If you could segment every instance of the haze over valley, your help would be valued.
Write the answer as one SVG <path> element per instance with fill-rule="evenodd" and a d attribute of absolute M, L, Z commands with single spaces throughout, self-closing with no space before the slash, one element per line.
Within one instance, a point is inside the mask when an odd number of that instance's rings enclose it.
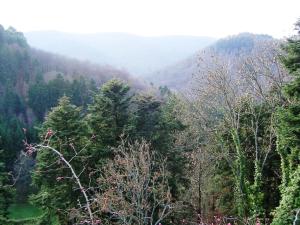
<path fill-rule="evenodd" d="M 213 43 L 216 39 L 208 37 L 184 36 L 173 36 L 149 37 L 128 34 L 124 33 L 109 33 L 87 34 L 76 34 L 51 31 L 31 32 L 25 34 L 25 36 L 32 47 L 82 60 L 86 60 L 103 65 L 108 64 L 120 69 L 124 69 L 136 77 L 143 77 L 157 70 L 182 60 L 191 55 L 196 51 L 205 47 Z"/>

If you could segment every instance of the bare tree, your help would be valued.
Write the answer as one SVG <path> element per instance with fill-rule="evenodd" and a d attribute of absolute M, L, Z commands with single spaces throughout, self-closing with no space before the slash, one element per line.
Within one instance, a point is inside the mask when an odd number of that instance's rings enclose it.
<path fill-rule="evenodd" d="M 126 145 L 125 142 L 116 149 L 116 157 L 106 167 L 102 177 L 98 178 L 98 182 L 104 192 L 97 195 L 93 204 L 97 208 L 101 209 L 101 212 L 109 214 L 111 219 L 115 219 L 121 224 L 146 224 L 157 225 L 170 214 L 175 206 L 172 202 L 171 196 L 167 181 L 167 172 L 165 168 L 165 162 L 155 163 L 157 161 L 152 153 L 149 145 L 144 141 Z"/>
<path fill-rule="evenodd" d="M 240 205 L 240 215 L 245 215 L 246 189 L 247 184 L 245 174 L 246 151 L 254 151 L 255 159 L 256 175 L 260 174 L 270 153 L 274 146 L 275 134 L 273 113 L 282 100 L 281 87 L 287 79 L 287 74 L 281 65 L 279 61 L 280 54 L 278 46 L 275 42 L 267 41 L 266 42 L 255 45 L 252 50 L 246 54 L 240 54 L 239 57 L 226 56 L 218 54 L 212 51 L 205 55 L 199 59 L 199 71 L 194 77 L 193 91 L 191 94 L 193 107 L 197 109 L 196 114 L 203 130 L 207 133 L 203 143 L 207 145 L 217 144 L 222 150 L 223 157 L 228 161 L 228 165 L 231 166 L 236 182 L 236 199 L 241 199 L 236 203 Z M 241 137 L 241 119 L 248 115 L 252 124 L 250 128 L 254 138 L 253 148 L 245 149 Z M 217 136 L 222 127 L 228 129 L 233 143 L 234 151 L 229 151 L 225 149 L 221 142 L 216 142 Z M 267 104 L 270 115 L 268 124 L 269 128 L 268 137 L 262 142 L 258 134 L 259 130 L 262 129 L 263 104 Z M 255 184 L 260 178 L 259 176 L 255 176 Z"/>

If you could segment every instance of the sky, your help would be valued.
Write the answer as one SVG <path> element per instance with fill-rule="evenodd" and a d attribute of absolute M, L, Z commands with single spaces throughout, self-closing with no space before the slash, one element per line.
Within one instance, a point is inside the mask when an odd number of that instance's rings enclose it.
<path fill-rule="evenodd" d="M 294 25 L 293 25 L 300 16 L 300 0 L 0 0 L 0 22 L 4 27 L 13 26 L 18 30 L 24 32 L 42 30 L 53 30 L 76 33 L 121 32 L 147 36 L 180 35 L 207 36 L 219 38 L 244 32 L 260 33 L 272 35 L 273 37 L 280 38 L 289 36 L 293 33 Z"/>

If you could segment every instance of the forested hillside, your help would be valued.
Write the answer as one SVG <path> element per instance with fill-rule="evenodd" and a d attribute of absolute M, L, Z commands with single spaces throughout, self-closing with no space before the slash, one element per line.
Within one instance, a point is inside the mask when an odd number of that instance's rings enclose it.
<path fill-rule="evenodd" d="M 86 105 L 89 101 L 92 91 L 98 86 L 113 77 L 118 77 L 127 81 L 137 88 L 142 88 L 143 86 L 141 82 L 130 80 L 129 74 L 115 69 L 109 66 L 100 66 L 91 64 L 87 62 L 82 62 L 30 48 L 27 43 L 22 33 L 18 32 L 13 28 L 9 28 L 6 30 L 0 25 L 0 91 L 1 95 L 0 102 L 0 111 L 1 119 L 4 123 L 2 127 L 8 134 L 11 126 L 14 131 L 16 127 L 26 127 L 29 123 L 30 125 L 35 121 L 42 121 L 45 114 L 49 109 L 57 104 L 57 99 L 65 94 L 71 97 L 73 102 L 78 105 Z M 4 141 L 8 141 L 6 137 Z"/>
<path fill-rule="evenodd" d="M 120 225 L 195 225 L 296 225 L 300 223 L 300 152 L 299 148 L 300 82 L 300 20 L 296 25 L 297 35 L 278 41 L 266 35 L 243 34 L 223 39 L 177 67 L 160 73 L 155 79 L 164 86 L 141 88 L 140 83 L 134 82 L 125 74 L 119 71 L 79 62 L 31 49 L 22 34 L 12 29 L 0 29 L 0 69 L 1 87 L 0 157 L 0 224 L 47 225 L 97 225 L 101 224 Z M 178 90 L 174 92 L 165 85 Z"/>
<path fill-rule="evenodd" d="M 0 125 L 1 173 L 9 172 L 16 170 L 16 160 L 21 158 L 20 153 L 24 146 L 23 142 L 27 137 L 27 141 L 33 141 L 38 140 L 37 132 L 34 127 L 42 122 L 48 111 L 58 103 L 58 99 L 64 95 L 69 96 L 73 104 L 85 107 L 91 102 L 91 97 L 100 85 L 106 81 L 114 77 L 122 79 L 132 84 L 135 88 L 139 89 L 144 87 L 142 83 L 136 80 L 131 79 L 129 74 L 123 71 L 117 70 L 110 66 L 100 66 L 89 63 L 63 57 L 31 48 L 27 43 L 22 33 L 18 32 L 13 28 L 4 29 L 0 24 Z M 15 187 L 17 187 L 17 197 L 25 200 L 28 196 L 19 196 L 27 193 L 29 186 L 27 173 L 27 178 L 18 179 Z M 5 211 L 10 201 L 6 198 L 5 202 L 1 200 L 1 209 Z M 14 183 L 14 173 L 0 182 L 10 182 Z M 27 164 L 32 166 L 32 159 Z"/>
<path fill-rule="evenodd" d="M 24 123 L 31 119 L 29 113 L 24 105 L 29 102 L 33 102 L 29 93 L 35 89 L 31 86 L 40 82 L 43 84 L 48 85 L 48 81 L 60 83 L 61 86 L 68 85 L 63 82 L 69 83 L 69 85 L 80 80 L 88 82 L 93 82 L 98 86 L 113 77 L 118 77 L 133 83 L 133 80 L 130 81 L 130 75 L 124 71 L 117 70 L 110 66 L 100 66 L 86 62 L 81 62 L 74 59 L 70 59 L 31 48 L 28 45 L 22 33 L 18 32 L 12 28 L 6 29 L 5 31 L 1 25 L 1 37 L 0 41 L 1 47 L 1 74 L 1 84 L 0 89 L 3 94 L 4 99 L 1 101 L 8 101 L 5 96 L 10 96 L 10 98 L 15 98 L 15 105 L 17 101 L 23 104 L 18 104 L 20 108 L 10 109 L 10 107 L 6 107 L 7 111 L 11 110 L 24 118 Z M 135 81 L 134 86 L 138 88 L 141 88 L 138 81 Z M 64 88 L 60 88 L 56 87 L 58 91 L 65 92 Z M 51 94 L 48 95 L 48 97 L 58 98 Z M 61 80 L 56 81 L 56 79 L 62 79 L 65 81 L 61 82 Z M 42 84 L 39 88 L 43 86 Z"/>
<path fill-rule="evenodd" d="M 211 45 L 203 49 L 199 49 L 198 52 L 184 60 L 178 62 L 174 64 L 152 73 L 146 79 L 152 82 L 157 85 L 165 85 L 169 87 L 174 90 L 184 91 L 185 89 L 189 89 L 193 81 L 192 77 L 200 72 L 202 64 L 212 64 L 208 61 L 213 61 L 212 57 L 217 56 L 221 59 L 230 60 L 232 61 L 241 60 L 240 58 L 246 57 L 250 54 L 255 54 L 263 48 L 262 52 L 263 51 L 269 51 L 271 55 L 272 52 L 279 48 L 279 40 L 276 40 L 271 37 L 267 35 L 259 35 L 247 33 L 243 33 L 238 35 L 228 37 L 217 41 Z"/>

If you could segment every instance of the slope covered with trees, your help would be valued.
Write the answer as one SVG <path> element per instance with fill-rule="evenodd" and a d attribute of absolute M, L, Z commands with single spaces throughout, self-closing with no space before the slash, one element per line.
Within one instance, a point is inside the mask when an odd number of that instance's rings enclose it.
<path fill-rule="evenodd" d="M 72 224 L 110 224 L 169 225 L 173 224 L 232 225 L 277 225 L 298 224 L 300 214 L 299 155 L 299 33 L 281 45 L 267 36 L 241 36 L 224 40 L 207 53 L 200 55 L 199 62 L 191 79 L 191 89 L 182 95 L 172 93 L 166 86 L 149 90 L 140 90 L 120 79 L 112 79 L 104 83 L 97 89 L 94 82 L 86 79 L 66 79 L 63 74 L 47 80 L 39 76 L 27 88 L 27 98 L 22 99 L 25 109 L 31 107 L 32 112 L 40 123 L 37 129 L 22 127 L 20 123 L 28 124 L 26 111 L 16 107 L 6 115 L 15 115 L 19 132 L 13 132 L 2 140 L 7 141 L 13 135 L 23 136 L 24 142 L 14 143 L 12 147 L 19 145 L 23 149 L 15 170 L 24 169 L 25 161 L 30 160 L 35 162 L 31 172 L 30 189 L 26 193 L 30 202 L 41 210 L 40 216 L 20 221 L 12 220 L 8 214 L 9 205 L 15 195 L 9 185 L 15 182 L 15 188 L 22 179 L 14 177 L 16 173 L 9 173 L 7 153 L 0 166 L 0 188 L 1 222 L 9 224 L 63 225 Z M 1 153 L 7 152 L 5 142 L 0 142 Z M 13 96 L 22 96 L 12 85 Z M 296 28 L 299 32 L 299 21 Z"/>
<path fill-rule="evenodd" d="M 293 77 L 293 80 L 284 86 L 284 95 L 286 99 L 286 103 L 278 110 L 277 143 L 277 149 L 281 159 L 281 165 L 282 181 L 280 189 L 282 197 L 279 206 L 275 212 L 275 217 L 272 224 L 277 225 L 292 223 L 294 219 L 292 215 L 296 214 L 298 218 L 300 210 L 300 160 L 299 137 L 299 120 L 300 116 L 299 105 L 300 69 L 300 19 L 296 25 L 296 28 L 298 35 L 289 39 L 285 49 L 287 56 L 282 60 L 285 66 Z"/>
<path fill-rule="evenodd" d="M 142 225 L 151 210 L 154 210 L 153 220 L 158 215 L 162 205 L 154 206 L 159 202 L 153 202 L 153 193 L 148 193 L 154 184 L 160 190 L 172 193 L 175 197 L 179 192 L 180 187 L 185 185 L 181 178 L 184 177 L 184 149 L 177 151 L 176 156 L 172 150 L 174 146 L 174 138 L 171 133 L 182 130 L 184 126 L 172 115 L 174 106 L 171 102 L 171 96 L 157 97 L 146 94 L 136 96 L 129 92 L 129 86 L 119 80 L 112 80 L 102 86 L 85 113 L 80 112 L 81 109 L 71 104 L 70 99 L 65 96 L 60 100 L 58 106 L 52 109 L 43 125 L 42 132 L 43 145 L 27 149 L 27 154 L 32 154 L 32 151 L 37 151 L 37 163 L 33 180 L 38 192 L 31 197 L 33 202 L 45 210 L 43 220 L 48 221 L 57 214 L 61 224 L 65 224 L 71 219 L 72 223 L 77 223 L 88 219 L 91 224 L 91 217 L 87 219 L 83 208 L 77 208 L 78 203 L 85 205 L 87 200 L 82 197 L 82 191 L 90 196 L 99 196 L 104 202 L 104 196 L 109 196 L 106 203 L 99 200 L 92 201 L 88 200 L 90 210 L 94 210 L 93 217 L 99 220 L 110 221 L 124 214 L 120 204 L 125 205 L 128 200 L 122 193 L 118 196 L 110 192 L 116 184 L 115 191 L 122 187 L 129 192 L 130 188 L 140 189 L 148 182 L 149 190 L 145 189 L 148 197 L 137 196 L 133 191 L 131 201 L 147 201 L 133 210 L 145 210 L 144 217 L 138 220 L 134 215 L 127 215 L 124 219 L 138 222 Z M 135 170 L 135 157 L 139 157 L 142 176 L 137 174 L 137 179 L 146 179 L 142 182 L 134 180 L 122 180 L 123 170 Z M 150 117 L 150 113 L 154 116 L 145 128 L 140 129 L 140 116 Z M 154 159 L 161 154 L 166 157 L 167 163 L 163 166 L 173 173 L 168 174 L 160 166 L 160 158 Z M 73 182 L 74 175 L 71 170 L 79 172 L 80 181 L 85 190 L 80 190 L 79 182 Z M 62 156 L 57 158 L 50 148 L 59 149 Z M 122 159 L 126 160 L 118 166 L 113 163 L 115 159 Z M 163 193 L 157 193 L 157 197 L 164 201 L 169 200 L 164 196 L 159 196 Z M 68 169 L 64 159 L 72 164 L 72 170 Z M 151 182 L 162 183 L 163 187 Z M 151 148 L 145 141 L 152 143 Z M 121 179 L 114 182 L 110 179 Z M 123 203 L 117 201 L 123 198 Z M 143 152 L 136 152 L 138 148 Z M 167 208 L 165 213 L 169 213 L 169 209 Z M 151 104 L 153 107 L 144 107 Z M 141 100 L 147 98 L 147 102 Z M 142 116 L 140 111 L 143 107 Z M 176 165 L 172 163 L 176 161 Z M 116 208 L 120 208 L 118 212 Z"/>
<path fill-rule="evenodd" d="M 129 74 L 126 73 L 109 66 L 100 66 L 48 53 L 31 48 L 22 34 L 11 27 L 5 30 L 0 24 L 0 138 L 1 160 L 1 187 L 7 184 L 16 184 L 17 192 L 17 199 L 25 201 L 30 188 L 30 177 L 28 169 L 22 168 L 23 163 L 28 168 L 34 164 L 33 160 L 27 160 L 20 153 L 24 146 L 23 142 L 26 138 L 28 142 L 39 140 L 34 127 L 44 121 L 44 117 L 51 108 L 57 105 L 58 99 L 64 95 L 69 96 L 72 102 L 77 105 L 86 108 L 87 104 L 91 102 L 91 97 L 99 85 L 114 77 L 118 77 L 132 83 L 134 87 L 138 89 L 143 88 L 143 84 L 130 78 Z M 6 209 L 9 204 L 8 199 L 14 200 L 10 194 L 4 194 L 5 201 L 1 198 L 0 202 L 6 205 L 2 210 Z M 21 178 L 17 175 L 23 174 Z M 4 189 L 2 193 L 7 193 Z"/>
<path fill-rule="evenodd" d="M 279 48 L 279 41 L 274 39 L 267 35 L 259 35 L 248 33 L 242 33 L 237 35 L 228 37 L 217 41 L 204 49 L 198 50 L 198 52 L 185 59 L 161 69 L 152 73 L 145 78 L 150 81 L 157 85 L 163 86 L 165 85 L 174 90 L 178 90 L 183 91 L 190 88 L 194 75 L 198 74 L 200 69 L 199 65 L 204 64 L 208 64 L 210 59 L 215 55 L 221 55 L 225 58 L 231 58 L 232 61 L 239 60 L 243 57 L 246 57 L 253 52 L 258 52 L 262 47 L 264 50 L 272 52 L 277 48 Z"/>

